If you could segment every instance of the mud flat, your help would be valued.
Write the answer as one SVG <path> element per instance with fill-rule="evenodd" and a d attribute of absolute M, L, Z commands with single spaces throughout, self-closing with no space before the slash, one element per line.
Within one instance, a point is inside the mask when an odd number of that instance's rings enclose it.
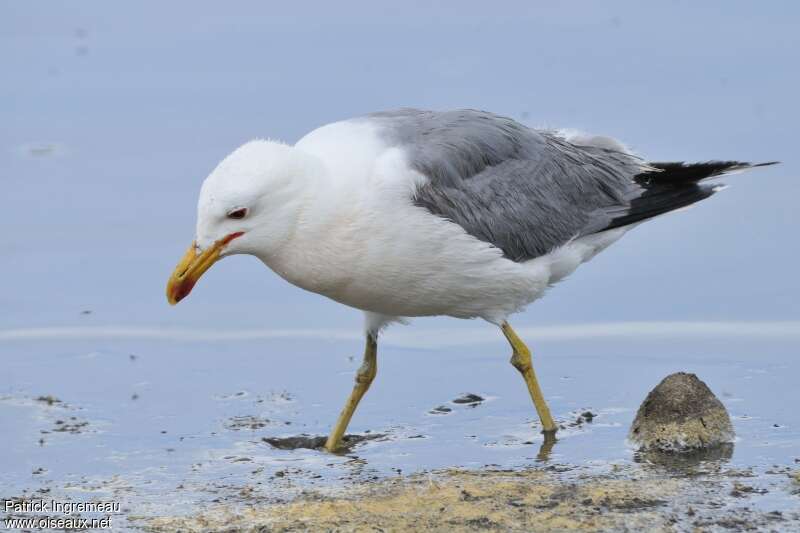
<path fill-rule="evenodd" d="M 518 471 L 488 470 L 472 471 L 452 470 L 401 477 L 364 485 L 354 485 L 336 493 L 308 492 L 287 503 L 244 505 L 223 502 L 196 514 L 180 517 L 156 517 L 133 522 L 153 532 L 202 531 L 254 532 L 259 531 L 466 531 L 724 531 L 767 530 L 784 531 L 800 529 L 800 507 L 793 512 L 769 511 L 752 501 L 765 492 L 748 484 L 749 472 L 729 470 L 670 473 L 662 469 L 620 467 L 602 476 L 575 469 L 551 467 Z M 788 473 L 782 475 L 785 491 L 791 492 L 795 483 Z"/>

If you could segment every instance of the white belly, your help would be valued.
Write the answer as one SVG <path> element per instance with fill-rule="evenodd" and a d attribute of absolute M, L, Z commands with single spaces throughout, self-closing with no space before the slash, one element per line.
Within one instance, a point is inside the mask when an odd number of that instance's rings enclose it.
<path fill-rule="evenodd" d="M 410 170 L 401 152 L 380 146 L 367 128 L 344 123 L 328 126 L 309 135 L 297 145 L 323 158 L 335 177 L 308 207 L 301 223 L 302 228 L 280 252 L 261 259 L 280 275 L 292 283 L 355 308 L 392 317 L 445 315 L 463 318 L 479 317 L 497 323 L 541 296 L 550 285 L 562 279 L 626 232 L 626 227 L 575 240 L 547 255 L 519 264 L 503 257 L 500 250 L 467 234 L 461 227 L 412 204 L 413 188 L 425 178 Z M 352 136 L 349 146 L 360 147 L 358 152 L 342 152 L 341 140 Z M 353 174 L 351 169 L 364 169 L 361 174 Z"/>
<path fill-rule="evenodd" d="M 462 318 L 480 317 L 497 324 L 544 294 L 547 288 L 572 273 L 576 268 L 622 236 L 628 228 L 620 228 L 575 240 L 547 255 L 522 263 L 517 263 L 503 257 L 500 250 L 467 234 L 456 224 L 432 215 L 422 208 L 409 207 L 338 227 L 323 238 L 297 239 L 280 258 L 272 258 L 267 264 L 290 282 L 355 308 L 388 316 L 408 317 L 444 315 Z"/>

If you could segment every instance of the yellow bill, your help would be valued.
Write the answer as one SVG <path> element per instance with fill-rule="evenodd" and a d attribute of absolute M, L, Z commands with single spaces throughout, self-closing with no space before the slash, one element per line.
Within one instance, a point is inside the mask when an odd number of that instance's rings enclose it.
<path fill-rule="evenodd" d="M 176 267 L 168 281 L 166 289 L 167 299 L 170 305 L 174 305 L 187 296 L 201 276 L 219 259 L 224 247 L 234 239 L 241 236 L 244 232 L 237 232 L 215 242 L 198 255 L 196 244 L 193 242 Z"/>

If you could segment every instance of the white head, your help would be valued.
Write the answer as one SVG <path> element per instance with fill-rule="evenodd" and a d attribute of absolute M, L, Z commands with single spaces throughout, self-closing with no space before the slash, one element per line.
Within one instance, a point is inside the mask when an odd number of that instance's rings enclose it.
<path fill-rule="evenodd" d="M 291 236 L 312 186 L 311 182 L 321 171 L 320 162 L 312 156 L 292 146 L 272 141 L 256 140 L 243 145 L 224 159 L 204 181 L 199 195 L 195 242 L 176 268 L 167 286 L 168 301 L 173 304 L 185 297 L 202 274 L 218 259 L 227 255 L 246 253 L 267 257 L 284 245 Z"/>

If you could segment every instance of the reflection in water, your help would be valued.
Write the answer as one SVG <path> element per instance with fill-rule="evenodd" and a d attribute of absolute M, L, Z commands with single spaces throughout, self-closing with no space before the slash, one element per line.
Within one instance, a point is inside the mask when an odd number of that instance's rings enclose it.
<path fill-rule="evenodd" d="M 653 465 L 664 468 L 671 472 L 688 476 L 696 472 L 698 467 L 703 467 L 711 463 L 724 464 L 729 462 L 733 455 L 734 443 L 724 443 L 707 449 L 699 450 L 683 453 L 654 451 L 640 451 L 635 453 L 633 458 L 635 462 L 647 465 Z"/>
<path fill-rule="evenodd" d="M 539 451 L 537 455 L 537 461 L 542 462 L 546 462 L 548 461 L 553 448 L 557 441 L 556 434 L 553 430 L 553 432 L 543 432 L 544 440 L 541 445 Z"/>

